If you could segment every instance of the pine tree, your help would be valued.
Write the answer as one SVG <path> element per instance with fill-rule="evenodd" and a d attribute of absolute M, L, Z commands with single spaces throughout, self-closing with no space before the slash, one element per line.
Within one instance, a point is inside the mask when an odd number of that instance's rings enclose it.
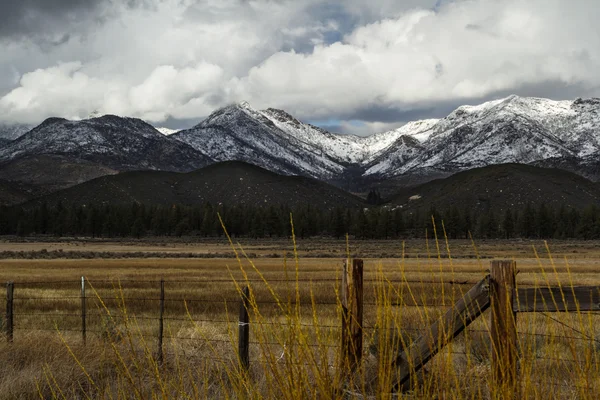
<path fill-rule="evenodd" d="M 451 239 L 458 239 L 459 234 L 462 230 L 460 214 L 458 209 L 454 204 L 445 214 L 444 228 Z"/>
<path fill-rule="evenodd" d="M 39 212 L 39 219 L 37 222 L 37 231 L 41 233 L 41 234 L 45 234 L 48 232 L 49 220 L 49 215 L 48 206 L 45 200 L 41 205 Z"/>
<path fill-rule="evenodd" d="M 534 209 L 530 203 L 528 202 L 523 210 L 519 219 L 519 229 L 521 237 L 528 238 L 534 237 L 536 230 L 536 214 Z"/>
<path fill-rule="evenodd" d="M 537 236 L 541 238 L 549 238 L 553 236 L 554 230 L 552 218 L 552 213 L 548 209 L 544 203 L 541 203 L 538 208 L 536 215 L 536 228 Z"/>
<path fill-rule="evenodd" d="M 514 235 L 515 225 L 513 217 L 513 213 L 512 210 L 508 209 L 505 212 L 502 227 L 504 238 L 509 239 L 513 237 Z"/>
<path fill-rule="evenodd" d="M 432 205 L 426 217 L 424 227 L 428 237 L 434 237 L 435 234 L 440 235 L 440 231 L 441 230 L 437 229 L 441 227 L 442 218 L 440 214 L 437 210 L 435 206 Z"/>
<path fill-rule="evenodd" d="M 382 199 L 380 194 L 379 191 L 372 189 L 374 190 L 370 190 L 367 196 L 367 204 L 374 205 L 378 205 L 382 203 Z"/>
<path fill-rule="evenodd" d="M 471 211 L 469 208 L 465 208 L 464 212 L 463 213 L 463 219 L 462 226 L 464 234 L 464 239 L 469 239 L 471 233 L 473 229 L 473 221 L 471 213 Z"/>
<path fill-rule="evenodd" d="M 577 228 L 577 236 L 585 240 L 590 240 L 600 238 L 600 219 L 598 207 L 595 204 L 586 208 L 583 212 L 580 219 L 579 224 Z"/>
<path fill-rule="evenodd" d="M 498 238 L 499 236 L 500 229 L 499 228 L 499 223 L 496 217 L 494 210 L 490 208 L 488 212 L 488 226 L 486 234 L 486 237 L 491 239 Z"/>
<path fill-rule="evenodd" d="M 333 218 L 332 223 L 333 235 L 338 239 L 342 237 L 347 233 L 347 229 L 345 223 L 344 216 L 341 208 L 336 207 L 333 212 Z"/>
<path fill-rule="evenodd" d="M 189 220 L 186 218 L 182 218 L 178 223 L 176 226 L 174 231 L 176 236 L 180 237 L 184 235 L 188 235 L 190 231 L 190 227 Z"/>
<path fill-rule="evenodd" d="M 138 217 L 133 224 L 131 228 L 130 235 L 134 237 L 139 239 L 140 237 L 144 236 L 145 230 L 142 218 Z"/>
<path fill-rule="evenodd" d="M 380 210 L 378 217 L 377 223 L 376 232 L 377 237 L 381 239 L 385 239 L 389 238 L 391 226 L 390 214 L 388 210 Z"/>
<path fill-rule="evenodd" d="M 369 222 L 366 215 L 364 210 L 360 210 L 358 213 L 357 220 L 357 236 L 362 239 L 367 238 L 369 229 Z"/>
<path fill-rule="evenodd" d="M 400 209 L 398 208 L 394 210 L 393 223 L 393 227 L 394 235 L 396 238 L 401 237 L 404 231 L 405 227 L 403 215 Z"/>
<path fill-rule="evenodd" d="M 21 237 L 22 237 L 26 236 L 27 232 L 25 225 L 25 223 L 23 220 L 19 220 L 17 224 L 16 230 L 16 234 Z"/>

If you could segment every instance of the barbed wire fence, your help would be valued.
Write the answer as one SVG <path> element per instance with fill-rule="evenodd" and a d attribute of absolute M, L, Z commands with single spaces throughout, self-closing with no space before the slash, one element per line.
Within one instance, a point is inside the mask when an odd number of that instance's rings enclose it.
<path fill-rule="evenodd" d="M 8 342 L 13 342 L 29 332 L 39 332 L 69 334 L 73 341 L 79 334 L 84 345 L 91 340 L 102 340 L 113 335 L 118 335 L 121 324 L 134 325 L 141 337 L 152 341 L 158 359 L 162 361 L 165 343 L 188 342 L 211 346 L 225 346 L 233 351 L 204 358 L 218 363 L 243 361 L 247 364 L 265 364 L 272 360 L 249 358 L 250 347 L 271 346 L 281 351 L 295 344 L 274 339 L 250 338 L 250 327 L 269 326 L 275 329 L 287 324 L 275 311 L 283 306 L 290 308 L 318 306 L 320 311 L 326 309 L 335 316 L 342 300 L 333 288 L 343 282 L 338 278 L 267 279 L 269 284 L 279 283 L 320 285 L 329 284 L 332 294 L 315 299 L 305 295 L 297 298 L 292 291 L 275 300 L 266 289 L 254 291 L 251 301 L 256 306 L 273 308 L 271 320 L 251 318 L 243 320 L 243 309 L 250 317 L 252 309 L 242 291 L 246 287 L 258 288 L 265 285 L 265 280 L 258 278 L 241 280 L 235 284 L 231 279 L 163 280 L 103 280 L 83 278 L 79 280 L 17 281 L 7 283 L 3 305 L 6 310 L 0 324 Z M 384 330 L 391 330 L 398 334 L 413 338 L 427 334 L 428 322 L 418 327 L 408 326 L 399 320 L 381 327 L 373 316 L 377 307 L 388 306 L 419 310 L 426 309 L 442 309 L 451 305 L 466 292 L 462 289 L 474 283 L 468 280 L 379 279 L 364 279 L 376 292 L 376 287 L 384 285 L 397 288 L 396 296 L 383 302 L 375 294 L 362 301 L 362 305 L 371 308 L 360 328 L 372 337 Z M 551 357 L 536 354 L 537 359 L 568 365 L 600 364 L 596 349 L 600 349 L 600 341 L 594 332 L 589 333 L 552 315 L 550 306 L 546 312 L 538 312 L 549 323 L 561 328 L 561 332 L 546 333 L 530 330 L 517 331 L 519 349 L 526 348 L 532 342 L 577 342 L 589 347 L 594 357 Z M 330 317 L 326 323 L 307 321 L 296 322 L 298 326 L 332 332 L 326 336 L 327 340 L 304 345 L 318 349 L 339 350 L 343 342 L 340 338 L 344 333 L 341 323 L 333 323 Z M 454 288 L 434 301 L 423 301 L 413 294 L 424 286 L 432 289 L 442 284 Z M 182 294 L 180 288 L 200 285 L 225 286 L 218 297 L 202 297 L 197 290 L 189 290 L 190 294 Z M 490 326 L 467 328 L 465 335 L 479 335 L 485 339 L 490 337 Z M 448 349 L 447 354 L 466 356 L 469 350 L 466 346 L 463 351 Z M 582 311 L 591 318 L 598 316 L 598 311 Z M 178 347 L 183 354 L 190 354 L 184 343 Z M 212 329 L 210 334 L 198 333 L 208 326 Z M 429 319 L 433 319 L 440 314 L 432 311 Z M 337 367 L 336 363 L 326 362 L 329 367 Z M 571 387 L 583 387 L 572 382 Z"/>

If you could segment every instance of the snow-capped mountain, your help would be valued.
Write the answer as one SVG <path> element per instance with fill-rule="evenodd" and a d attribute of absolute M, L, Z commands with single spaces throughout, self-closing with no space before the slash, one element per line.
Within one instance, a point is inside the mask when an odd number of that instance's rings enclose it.
<path fill-rule="evenodd" d="M 423 138 L 431 122 L 423 121 L 407 125 L 410 129 L 406 128 L 365 137 L 332 133 L 318 127 L 299 121 L 285 111 L 271 108 L 260 111 L 252 108 L 246 101 L 217 110 L 205 120 L 193 128 L 176 133 L 172 137 L 188 144 L 218 161 L 235 160 L 250 162 L 273 171 L 288 174 L 301 174 L 329 181 L 338 179 L 346 175 L 347 169 L 359 167 L 373 160 L 405 135 L 418 142 L 417 137 Z"/>
<path fill-rule="evenodd" d="M 413 184 L 469 169 L 493 164 L 512 163 L 528 164 L 566 169 L 600 181 L 600 99 L 561 101 L 511 96 L 475 106 L 461 106 L 445 118 L 410 122 L 397 129 L 364 137 L 336 134 L 300 121 L 284 111 L 276 109 L 256 110 L 247 103 L 234 104 L 217 110 L 195 127 L 167 135 L 141 120 L 110 115 L 79 121 L 51 118 L 14 141 L 0 140 L 0 163 L 49 156 L 70 160 L 83 160 L 115 171 L 149 169 L 176 171 L 187 171 L 220 161 L 245 161 L 281 174 L 309 176 L 353 189 L 376 180 L 400 177 Z"/>
<path fill-rule="evenodd" d="M 434 119 L 410 122 L 398 129 L 365 137 L 335 134 L 298 120 L 284 111 L 270 108 L 262 111 L 254 109 L 247 103 L 232 105 L 216 111 L 204 121 L 190 130 L 182 131 L 172 136 L 218 160 L 240 160 L 250 162 L 274 171 L 289 174 L 303 174 L 326 180 L 388 178 L 403 175 L 441 176 L 484 165 L 507 163 L 539 164 L 545 160 L 555 160 L 553 165 L 558 165 L 592 159 L 600 152 L 600 100 L 551 101 L 546 99 L 510 97 L 474 106 L 462 106 L 443 119 Z M 594 175 L 592 166 L 586 175 L 596 179 L 600 178 L 600 172 Z"/>
<path fill-rule="evenodd" d="M 24 124 L 6 124 L 0 123 L 0 139 L 7 141 L 11 141 L 16 139 L 20 137 L 31 130 L 35 126 Z"/>
<path fill-rule="evenodd" d="M 380 155 L 376 162 L 366 168 L 365 174 L 390 177 L 409 173 L 425 173 L 432 171 L 454 172 L 487 165 L 506 163 L 536 164 L 544 160 L 584 159 L 600 153 L 600 99 L 565 101 L 554 101 L 545 99 L 511 96 L 504 99 L 489 102 L 476 106 L 461 106 L 447 117 L 430 124 L 426 135 L 420 143 L 421 148 L 406 157 L 405 143 L 397 143 L 390 147 L 385 155 Z"/>
<path fill-rule="evenodd" d="M 306 126 L 300 123 L 299 127 L 292 129 L 293 121 L 284 120 L 283 116 L 273 112 L 261 112 L 254 109 L 244 102 L 226 107 L 216 111 L 205 120 L 191 129 L 178 132 L 170 137 L 187 144 L 198 150 L 203 152 L 216 161 L 226 161 L 233 160 L 249 162 L 278 173 L 306 175 L 325 180 L 332 179 L 344 172 L 344 167 L 333 154 L 329 154 L 324 147 L 315 145 L 317 143 L 327 143 L 334 139 L 332 134 L 317 128 Z"/>
<path fill-rule="evenodd" d="M 212 160 L 203 154 L 180 142 L 169 139 L 145 122 L 139 119 L 118 117 L 113 115 L 106 115 L 101 117 L 78 121 L 71 121 L 59 118 L 50 118 L 29 132 L 0 149 L 0 161 L 4 162 L 26 157 L 44 155 L 55 155 L 70 159 L 91 161 L 103 166 L 119 170 L 134 170 L 145 169 L 175 171 L 189 171 L 209 164 Z"/>

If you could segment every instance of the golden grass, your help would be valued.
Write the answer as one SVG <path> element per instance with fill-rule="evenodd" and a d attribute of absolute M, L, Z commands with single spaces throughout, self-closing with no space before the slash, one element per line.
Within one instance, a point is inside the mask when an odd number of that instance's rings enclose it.
<path fill-rule="evenodd" d="M 137 240 L 127 239 L 114 240 L 106 239 L 92 239 L 64 238 L 59 240 L 50 238 L 40 242 L 37 238 L 18 240 L 0 240 L 0 251 L 21 251 L 26 252 L 48 250 L 46 251 L 129 253 L 141 252 L 150 253 L 189 253 L 232 256 L 231 248 L 225 238 L 204 238 L 200 237 L 174 238 L 149 238 Z M 532 246 L 544 246 L 540 241 L 532 240 L 513 239 L 509 240 L 478 240 L 476 250 L 470 240 L 450 240 L 450 247 L 454 258 L 466 258 L 475 257 L 477 252 L 482 258 L 533 258 Z M 356 257 L 377 259 L 388 258 L 399 258 L 402 254 L 411 258 L 419 257 L 426 258 L 432 253 L 436 253 L 436 246 L 421 239 L 411 239 L 404 242 L 404 248 L 401 242 L 394 240 L 386 240 L 350 241 L 349 253 Z M 347 250 L 345 240 L 331 239 L 311 239 L 297 240 L 297 253 L 302 258 L 345 257 Z M 553 256 L 559 258 L 567 256 L 571 259 L 600 259 L 600 241 L 554 240 L 550 242 Z M 294 248 L 290 238 L 260 239 L 241 238 L 245 251 L 259 257 L 281 257 L 287 253 L 291 258 Z M 446 247 L 442 244 L 441 255 L 446 256 Z"/>
<path fill-rule="evenodd" d="M 285 260 L 272 258 L 234 259 L 20 260 L 0 260 L 0 280 L 15 280 L 15 342 L 0 344 L 0 398 L 9 398 L 219 398 L 391 398 L 390 384 L 395 373 L 389 362 L 400 347 L 408 345 L 465 292 L 486 274 L 490 260 L 438 258 L 435 249 L 432 255 L 423 258 L 365 259 L 365 351 L 362 368 L 350 379 L 342 380 L 338 374 L 340 325 L 339 281 L 342 259 L 298 257 Z M 521 359 L 519 369 L 519 398 L 600 398 L 599 319 L 595 313 L 519 314 L 517 322 Z M 431 361 L 415 378 L 410 398 L 494 398 L 499 396 L 490 380 L 489 316 L 487 312 Z M 518 285 L 553 286 L 598 285 L 597 271 L 600 260 L 595 250 L 583 251 L 589 244 L 570 243 L 568 247 L 581 249 L 568 261 L 551 259 L 547 252 L 537 256 L 532 249 L 526 258 L 517 256 Z M 248 278 L 252 290 L 251 313 L 251 366 L 248 377 L 237 365 L 237 319 L 239 291 Z M 157 343 L 159 279 L 166 280 L 165 364 L 156 363 Z M 81 344 L 79 282 L 82 275 L 88 279 L 88 341 L 86 347 Z M 35 283 L 44 281 L 61 281 L 54 284 Z"/>

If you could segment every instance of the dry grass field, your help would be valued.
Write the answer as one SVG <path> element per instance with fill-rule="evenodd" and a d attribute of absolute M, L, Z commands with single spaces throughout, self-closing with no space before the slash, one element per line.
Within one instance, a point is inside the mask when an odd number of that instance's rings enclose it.
<path fill-rule="evenodd" d="M 179 238 L 147 238 L 138 240 L 124 239 L 114 240 L 83 238 L 60 238 L 49 237 L 42 241 L 38 238 L 15 238 L 0 240 L 0 254 L 4 252 L 51 252 L 114 253 L 118 254 L 143 253 L 147 255 L 180 254 L 192 254 L 209 255 L 215 258 L 230 258 L 234 255 L 226 238 L 201 238 L 197 237 Z M 514 239 L 512 240 L 478 240 L 475 248 L 470 240 L 451 240 L 449 245 L 452 257 L 457 258 L 534 258 L 532 245 L 542 250 L 544 244 L 540 241 Z M 418 239 L 412 239 L 404 242 L 392 240 L 364 240 L 350 241 L 350 251 L 353 256 L 373 259 L 411 257 L 429 258 L 438 254 L 435 242 Z M 268 239 L 233 238 L 233 242 L 242 242 L 244 250 L 255 258 L 280 258 L 286 254 L 291 257 L 294 249 L 293 240 L 281 238 Z M 345 240 L 324 239 L 297 239 L 297 252 L 300 258 L 345 258 L 347 250 Z M 552 254 L 556 259 L 566 256 L 571 259 L 600 258 L 600 242 L 594 241 L 559 240 L 550 242 Z M 440 243 L 440 253 L 444 258 L 447 254 L 445 243 Z"/>
<path fill-rule="evenodd" d="M 600 285 L 600 245 L 590 242 L 549 242 L 550 254 L 543 242 L 504 241 L 473 244 L 467 241 L 446 242 L 350 242 L 349 253 L 365 260 L 364 364 L 349 381 L 341 378 L 338 372 L 341 323 L 339 291 L 342 262 L 348 252 L 345 241 L 323 240 L 299 241 L 296 258 L 292 241 L 242 241 L 239 261 L 232 257 L 233 250 L 225 240 L 202 243 L 108 242 L 0 243 L 0 251 L 19 249 L 25 251 L 78 248 L 82 251 L 204 252 L 221 254 L 223 258 L 185 259 L 166 258 L 104 259 L 0 260 L 0 281 L 14 281 L 14 342 L 0 344 L 0 398 L 104 398 L 108 399 L 197 398 L 393 398 L 390 383 L 395 373 L 390 360 L 400 347 L 408 345 L 488 272 L 490 259 L 516 259 L 518 287 L 542 286 Z M 521 313 L 516 320 L 520 349 L 518 398 L 600 398 L 600 317 L 594 312 L 573 313 Z M 413 389 L 400 395 L 409 398 L 502 398 L 490 380 L 489 311 L 429 362 L 413 383 Z M 240 286 L 251 286 L 250 333 L 250 369 L 247 375 L 241 370 L 236 356 Z M 157 363 L 160 278 L 165 280 L 164 364 Z M 87 277 L 87 340 L 84 346 L 81 333 L 80 276 Z M 0 305 L 4 310 L 7 302 L 3 294 Z"/>

